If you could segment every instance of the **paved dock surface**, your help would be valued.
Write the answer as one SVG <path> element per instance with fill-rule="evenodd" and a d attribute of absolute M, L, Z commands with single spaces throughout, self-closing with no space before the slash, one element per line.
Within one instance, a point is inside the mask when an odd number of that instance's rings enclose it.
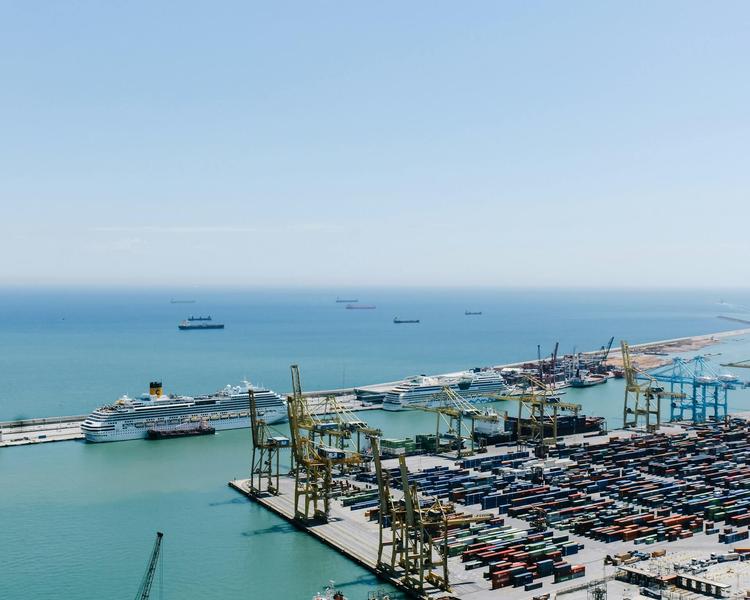
<path fill-rule="evenodd" d="M 584 549 L 566 559 L 572 564 L 586 565 L 586 577 L 554 584 L 551 577 L 539 579 L 543 584 L 543 588 L 527 592 L 522 588 L 504 587 L 497 590 L 490 589 L 490 582 L 482 577 L 484 569 L 466 570 L 460 556 L 449 558 L 449 575 L 452 593 L 432 590 L 430 598 L 465 598 L 469 600 L 522 600 L 549 593 L 567 600 L 584 600 L 588 597 L 586 587 L 589 582 L 608 579 L 613 591 L 624 587 L 623 583 L 612 581 L 617 567 L 603 565 L 605 556 L 623 553 L 632 550 L 647 552 L 663 549 L 667 550 L 668 556 L 703 555 L 728 552 L 729 547 L 718 542 L 716 535 L 710 536 L 699 533 L 690 538 L 644 546 L 629 542 L 607 543 L 552 528 L 556 535 L 570 535 L 570 540 L 582 545 Z M 350 510 L 334 499 L 331 503 L 331 519 L 330 523 L 300 528 L 376 574 L 384 580 L 398 586 L 399 582 L 377 569 L 378 523 L 365 519 L 364 510 Z M 286 476 L 280 479 L 281 495 L 254 498 L 249 494 L 248 479 L 229 481 L 230 486 L 287 520 L 293 522 L 294 480 Z M 407 458 L 408 469 L 412 472 L 437 466 L 455 467 L 454 457 L 421 455 Z M 584 438 L 583 433 L 565 438 L 571 442 L 603 443 L 612 436 L 629 437 L 638 433 L 622 431 L 614 431 L 604 435 Z M 484 510 L 477 504 L 468 506 L 456 505 L 459 512 L 475 514 L 498 514 L 495 510 Z M 504 515 L 505 523 L 519 529 L 528 529 L 528 522 Z M 516 447 L 491 447 L 483 457 L 506 454 Z M 383 469 L 397 467 L 397 459 L 383 460 Z M 680 426 L 662 428 L 662 432 L 680 432 Z M 398 496 L 399 490 L 391 490 Z"/>
<path fill-rule="evenodd" d="M 70 417 L 58 417 L 34 419 L 16 421 L 0 422 L 0 447 L 16 446 L 40 443 L 76 440 L 85 439 L 80 427 L 81 422 L 87 417 L 84 416 L 74 416 Z"/>

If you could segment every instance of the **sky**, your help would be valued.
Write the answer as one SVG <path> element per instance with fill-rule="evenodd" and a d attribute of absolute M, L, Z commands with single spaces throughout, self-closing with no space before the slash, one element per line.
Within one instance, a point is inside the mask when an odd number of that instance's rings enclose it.
<path fill-rule="evenodd" d="M 750 281 L 748 222 L 750 179 L 750 3 L 741 1 L 559 1 L 205 2 L 0 0 L 0 285 L 209 286 L 409 286 L 746 287 Z"/>

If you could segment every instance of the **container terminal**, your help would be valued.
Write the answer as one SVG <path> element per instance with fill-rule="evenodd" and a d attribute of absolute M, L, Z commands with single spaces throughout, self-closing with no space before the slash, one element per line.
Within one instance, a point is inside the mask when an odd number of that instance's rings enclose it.
<path fill-rule="evenodd" d="M 346 408 L 326 415 L 315 414 L 310 397 L 303 395 L 298 367 L 292 366 L 292 392 L 288 398 L 290 435 L 280 435 L 255 415 L 251 401 L 252 458 L 249 478 L 229 482 L 230 486 L 361 565 L 413 598 L 586 598 L 625 597 L 688 598 L 739 596 L 750 589 L 750 502 L 750 420 L 747 415 L 728 415 L 724 395 L 734 383 L 693 373 L 692 391 L 677 369 L 654 377 L 634 364 L 627 342 L 620 349 L 625 386 L 624 405 L 625 429 L 559 436 L 555 421 L 565 408 L 556 397 L 554 385 L 535 379 L 535 390 L 517 398 L 527 428 L 519 429 L 515 441 L 488 445 L 475 445 L 475 426 L 493 417 L 446 389 L 436 401 L 409 408 L 437 414 L 437 430 L 413 439 L 390 440 Z M 691 411 L 679 421 L 662 418 L 690 400 Z M 280 453 L 291 451 L 292 471 L 280 472 Z M 447 432 L 440 432 L 440 419 L 448 426 Z"/>

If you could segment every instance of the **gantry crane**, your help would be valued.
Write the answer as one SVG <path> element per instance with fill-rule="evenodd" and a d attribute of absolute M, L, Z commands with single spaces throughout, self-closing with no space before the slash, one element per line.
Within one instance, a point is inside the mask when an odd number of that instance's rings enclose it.
<path fill-rule="evenodd" d="M 518 402 L 517 440 L 519 445 L 530 444 L 539 458 L 547 455 L 547 447 L 551 444 L 556 444 L 558 439 L 558 417 L 560 412 L 572 412 L 576 418 L 582 407 L 578 404 L 562 402 L 552 386 L 546 384 L 534 376 L 525 373 L 525 377 L 529 383 L 527 390 L 520 394 L 488 394 L 491 399 Z M 528 433 L 524 433 L 523 424 L 524 411 L 528 416 Z M 548 428 L 551 434 L 547 436 Z"/>
<path fill-rule="evenodd" d="M 330 440 L 343 434 L 337 421 L 325 421 L 312 414 L 308 400 L 302 393 L 298 365 L 291 365 L 292 393 L 288 398 L 287 402 L 293 459 L 292 471 L 295 479 L 295 519 L 305 523 L 313 521 L 328 522 L 330 510 L 330 499 L 333 486 L 333 467 L 340 466 L 361 465 L 364 459 L 357 453 L 339 448 L 341 447 L 323 444 L 326 435 Z"/>
<path fill-rule="evenodd" d="M 726 375 L 719 374 L 710 364 L 704 356 L 695 356 L 692 360 L 687 360 L 681 357 L 675 357 L 670 364 L 649 372 L 649 376 L 662 383 L 669 383 L 672 399 L 670 417 L 671 422 L 688 420 L 694 423 L 703 423 L 710 417 L 716 421 L 727 419 L 728 409 L 728 391 L 733 388 L 737 380 L 730 375 L 728 380 Z"/>
<path fill-rule="evenodd" d="M 661 398 L 665 397 L 672 398 L 684 398 L 684 394 L 666 391 L 653 376 L 637 367 L 631 360 L 629 344 L 622 339 L 621 349 L 625 379 L 625 390 L 623 414 L 623 428 L 638 427 L 640 418 L 644 418 L 646 431 L 657 431 L 661 422 Z"/>
<path fill-rule="evenodd" d="M 407 408 L 436 413 L 435 454 L 440 453 L 441 421 L 447 424 L 449 436 L 456 441 L 457 449 L 457 459 L 462 458 L 464 441 L 470 441 L 470 453 L 474 453 L 475 429 L 475 423 L 479 421 L 499 423 L 502 419 L 498 413 L 483 411 L 474 406 L 449 386 L 444 386 L 441 391 L 429 398 L 423 403 L 406 404 Z M 464 420 L 470 421 L 470 427 L 466 436 L 463 432 L 463 424 Z"/>
<path fill-rule="evenodd" d="M 155 575 L 160 553 L 161 545 L 163 536 L 163 532 L 157 532 L 156 538 L 146 570 L 134 600 L 149 600 L 153 581 Z"/>
<path fill-rule="evenodd" d="M 280 472 L 280 450 L 290 446 L 290 438 L 280 435 L 275 435 L 258 411 L 253 388 L 249 385 L 248 390 L 250 405 L 250 412 L 252 447 L 251 469 L 249 485 L 251 494 L 258 495 L 266 492 L 277 496 L 280 492 L 279 482 Z"/>
<path fill-rule="evenodd" d="M 373 437 L 381 438 L 382 430 L 371 427 L 341 402 L 337 396 L 330 395 L 325 397 L 321 403 L 311 406 L 311 410 L 318 415 L 325 427 L 325 433 L 329 438 L 329 445 L 335 443 L 342 451 L 349 450 L 363 457 L 370 450 L 367 446 Z M 365 461 L 360 466 L 368 467 L 369 462 Z M 343 464 L 342 470 L 352 465 Z"/>
<path fill-rule="evenodd" d="M 429 586 L 445 591 L 450 591 L 447 551 L 448 531 L 452 528 L 489 520 L 493 517 L 489 514 L 469 515 L 458 515 L 453 512 L 452 505 L 446 505 L 436 499 L 430 504 L 423 507 L 416 485 L 410 485 L 405 456 L 400 456 L 397 478 L 400 482 L 402 497 L 397 499 L 390 485 L 390 474 L 381 465 L 378 440 L 374 436 L 371 440 L 379 495 L 379 539 L 377 569 L 395 578 L 416 597 L 426 597 Z M 385 531 L 390 528 L 390 535 Z"/>

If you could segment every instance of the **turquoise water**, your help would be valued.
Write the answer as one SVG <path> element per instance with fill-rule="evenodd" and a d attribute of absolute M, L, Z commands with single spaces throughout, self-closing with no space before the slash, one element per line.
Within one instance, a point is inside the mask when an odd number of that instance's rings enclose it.
<path fill-rule="evenodd" d="M 310 390 L 389 381 L 418 373 L 432 373 L 533 358 L 540 343 L 544 354 L 550 353 L 556 340 L 561 342 L 560 352 L 600 347 L 613 335 L 632 341 L 648 341 L 739 328 L 715 317 L 733 308 L 717 305 L 718 295 L 705 292 L 579 292 L 548 290 L 402 291 L 393 290 L 265 291 L 209 291 L 33 292 L 7 291 L 0 295 L 0 419 L 41 416 L 82 414 L 125 393 L 133 395 L 143 392 L 151 379 L 162 379 L 167 391 L 189 394 L 208 393 L 245 377 L 283 392 L 289 388 L 289 364 L 301 364 L 304 385 Z M 177 323 L 192 313 L 210 314 L 227 324 L 225 331 L 178 331 Z M 378 306 L 376 310 L 345 310 L 334 298 L 349 295 Z M 747 293 L 727 296 L 723 299 L 739 306 L 750 304 Z M 419 325 L 393 325 L 393 316 L 422 319 Z M 195 298 L 196 304 L 169 304 L 170 297 Z M 464 309 L 482 310 L 482 317 L 465 317 Z"/>
<path fill-rule="evenodd" d="M 0 418 L 82 413 L 123 393 L 139 393 L 151 378 L 164 378 L 167 389 L 185 393 L 206 392 L 246 376 L 282 391 L 288 388 L 288 364 L 299 362 L 306 388 L 373 383 L 419 372 L 438 372 L 531 358 L 540 342 L 547 353 L 558 338 L 563 351 L 601 346 L 612 334 L 636 342 L 739 328 L 714 317 L 729 310 L 708 293 L 489 292 L 333 291 L 329 292 L 116 293 L 7 293 L 0 298 L 0 372 L 3 377 Z M 163 597 L 184 600 L 211 598 L 309 598 L 332 578 L 354 600 L 381 586 L 370 574 L 227 488 L 227 480 L 247 475 L 250 436 L 245 429 L 208 437 L 158 442 L 137 441 L 98 445 L 72 442 L 0 449 L 0 597 L 110 599 L 134 596 L 157 530 L 165 531 Z M 613 426 L 621 416 L 622 382 L 612 382 L 586 390 L 569 390 L 565 400 L 582 403 L 587 412 L 605 415 Z M 434 429 L 432 414 L 364 412 L 363 416 L 391 437 Z M 190 313 L 208 313 L 227 323 L 227 330 L 217 332 L 178 332 L 176 323 Z M 750 340 L 736 340 L 710 350 L 728 361 L 750 358 Z M 376 311 L 346 311 L 332 299 L 346 292 L 379 306 Z M 731 408 L 750 410 L 750 394 L 744 390 L 732 396 Z M 422 318 L 419 326 L 394 326 L 390 320 L 395 316 Z M 170 305 L 169 296 L 199 299 L 196 305 Z M 480 318 L 463 317 L 466 308 L 485 312 Z M 739 293 L 726 301 L 749 304 Z"/>

